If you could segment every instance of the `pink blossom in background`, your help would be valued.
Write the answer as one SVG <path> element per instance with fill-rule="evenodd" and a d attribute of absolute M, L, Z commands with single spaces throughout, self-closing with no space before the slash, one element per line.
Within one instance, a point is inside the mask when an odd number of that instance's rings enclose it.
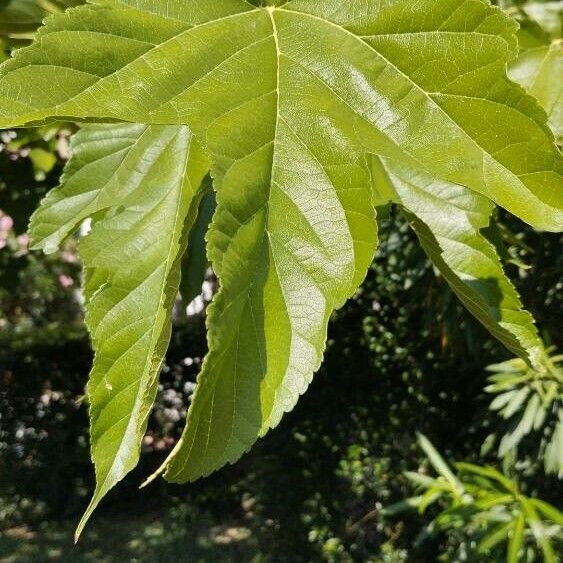
<path fill-rule="evenodd" d="M 7 243 L 8 235 L 10 231 L 13 227 L 13 220 L 10 216 L 6 215 L 0 215 L 0 249 L 6 248 Z"/>
<path fill-rule="evenodd" d="M 13 224 L 13 220 L 10 216 L 6 215 L 2 215 L 0 218 L 0 232 L 6 232 L 10 231 L 13 227 L 14 223 Z"/>
<path fill-rule="evenodd" d="M 67 263 L 74 264 L 78 262 L 76 254 L 72 252 L 68 251 L 63 251 L 61 254 L 61 259 L 62 261 Z"/>
<path fill-rule="evenodd" d="M 61 287 L 66 288 L 64 289 L 69 288 L 73 286 L 74 285 L 74 281 L 70 276 L 64 275 L 59 275 L 58 280 Z"/>

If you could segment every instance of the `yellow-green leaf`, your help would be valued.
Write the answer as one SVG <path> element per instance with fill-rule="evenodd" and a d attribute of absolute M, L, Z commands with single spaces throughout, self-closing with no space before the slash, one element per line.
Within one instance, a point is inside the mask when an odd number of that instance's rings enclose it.
<path fill-rule="evenodd" d="M 538 364 L 544 353 L 543 343 L 539 337 L 532 316 L 523 307 L 518 293 L 505 273 L 494 246 L 483 234 L 483 229 L 489 226 L 493 209 L 492 203 L 481 195 L 461 186 L 437 180 L 424 173 L 402 166 L 397 161 L 374 161 L 374 175 L 376 184 L 384 189 L 390 199 L 402 205 L 424 249 L 450 286 L 471 313 L 497 338 L 510 350 L 533 364 Z"/>
<path fill-rule="evenodd" d="M 161 363 L 169 341 L 171 324 L 171 311 L 180 283 L 180 262 L 190 226 L 194 222 L 200 184 L 208 169 L 209 163 L 186 126 L 149 126 L 126 125 L 119 127 L 89 127 L 80 132 L 74 142 L 74 153 L 61 186 L 49 194 L 33 218 L 31 230 L 35 246 L 52 250 L 76 228 L 77 222 L 87 217 L 93 218 L 92 231 L 81 241 L 80 250 L 85 270 L 86 321 L 91 335 L 95 356 L 88 386 L 91 423 L 91 452 L 96 471 L 96 491 L 77 531 L 78 535 L 103 496 L 137 464 L 148 415 L 154 400 Z"/>

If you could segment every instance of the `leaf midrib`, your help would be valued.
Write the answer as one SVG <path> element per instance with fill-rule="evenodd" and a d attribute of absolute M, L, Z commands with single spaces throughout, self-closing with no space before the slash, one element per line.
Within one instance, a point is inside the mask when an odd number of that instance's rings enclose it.
<path fill-rule="evenodd" d="M 272 27 L 272 35 L 259 41 L 274 39 L 276 54 L 276 88 L 267 94 L 275 93 L 276 97 L 276 106 L 275 125 L 273 139 L 258 149 L 259 150 L 269 144 L 273 144 L 272 155 L 272 160 L 270 168 L 270 181 L 267 186 L 268 193 L 266 197 L 267 202 L 263 208 L 265 211 L 265 225 L 264 242 L 269 245 L 272 252 L 273 252 L 272 246 L 269 240 L 269 232 L 270 198 L 272 186 L 274 183 L 274 173 L 276 169 L 277 143 L 281 116 L 280 103 L 280 58 L 281 54 L 276 23 L 273 17 L 273 9 L 266 8 Z M 237 414 L 236 408 L 233 407 L 229 438 L 225 442 L 221 456 L 226 452 L 234 436 L 235 418 Z M 238 341 L 240 333 L 240 326 L 233 337 L 238 339 L 235 347 L 235 374 L 232 375 L 234 384 L 236 390 L 237 369 Z M 209 419 L 209 424 L 211 424 L 213 413 L 213 408 L 216 389 L 216 385 L 207 392 L 211 394 L 211 403 Z M 201 464 L 205 460 L 209 447 L 209 441 L 211 433 L 208 428 L 206 442 L 201 457 Z M 249 286 L 242 292 L 250 305 L 252 302 L 249 295 L 253 288 L 254 280 L 252 280 Z M 191 445 L 182 468 L 179 473 L 183 472 L 187 462 L 190 458 L 191 451 L 195 443 L 195 437 Z M 230 351 L 231 342 L 224 350 L 222 355 Z M 264 9 L 256 9 L 254 12 L 264 11 Z M 197 426 L 194 430 L 194 437 L 197 432 Z M 289 354 L 287 360 L 287 365 L 289 365 Z M 273 391 L 277 395 L 277 388 Z M 275 398 L 271 403 L 275 405 Z M 242 323 L 242 315 L 240 321 Z"/>
<path fill-rule="evenodd" d="M 98 491 L 102 491 L 113 472 L 115 465 L 120 459 L 123 445 L 132 430 L 136 432 L 136 427 L 139 421 L 139 414 L 145 398 L 145 393 L 141 394 L 137 393 L 134 406 L 129 414 L 130 420 L 120 440 L 119 446 L 115 454 L 115 458 L 103 481 L 96 488 L 96 492 L 84 514 L 78 526 L 76 534 L 78 536 L 101 498 Z M 137 381 L 140 389 L 147 381 L 154 354 L 153 351 L 160 337 L 161 332 L 156 336 L 158 327 L 162 326 L 162 313 L 166 290 L 166 281 L 170 271 L 170 263 L 175 245 L 172 240 L 164 264 L 164 282 L 161 287 L 155 321 L 150 330 L 150 342 L 147 352 L 142 377 Z M 173 239 L 178 227 L 181 208 L 180 200 L 184 194 L 184 186 L 187 179 L 187 170 L 189 162 L 189 152 L 191 151 L 193 138 L 189 138 L 189 144 L 182 174 L 178 180 L 178 203 L 171 231 L 171 239 Z M 178 133 L 169 141 L 163 151 L 171 144 L 178 141 Z M 158 204 L 162 203 L 161 199 Z"/>

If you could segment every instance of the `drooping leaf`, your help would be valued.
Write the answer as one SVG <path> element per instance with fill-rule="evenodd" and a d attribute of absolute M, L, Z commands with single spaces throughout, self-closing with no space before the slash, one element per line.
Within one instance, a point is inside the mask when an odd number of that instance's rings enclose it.
<path fill-rule="evenodd" d="M 385 197 L 402 205 L 425 251 L 469 311 L 496 337 L 514 353 L 536 364 L 542 359 L 544 350 L 532 317 L 523 307 L 519 295 L 504 271 L 494 245 L 486 239 L 482 232 L 489 224 L 494 206 L 484 197 L 461 186 L 436 180 L 425 174 L 405 167 L 394 161 L 374 160 L 374 176 L 377 187 L 385 192 Z"/>
<path fill-rule="evenodd" d="M 156 126 L 124 125 L 87 127 L 78 134 L 73 145 L 74 152 L 61 186 L 49 194 L 33 218 L 31 232 L 35 246 L 53 250 L 86 216 L 93 219 L 92 231 L 81 241 L 80 250 L 85 270 L 86 319 L 95 352 L 95 359 L 88 386 L 91 422 L 91 450 L 96 469 L 96 491 L 77 531 L 78 535 L 102 497 L 137 464 L 148 415 L 154 400 L 161 363 L 169 341 L 171 322 L 171 310 L 180 283 L 180 261 L 197 208 L 198 190 L 210 164 L 185 126 Z"/>
<path fill-rule="evenodd" d="M 212 157 L 218 205 L 209 236 L 209 256 L 222 284 L 208 317 L 210 351 L 203 367 L 185 433 L 168 468 L 167 477 L 178 482 L 198 478 L 237 458 L 290 409 L 320 363 L 329 313 L 356 290 L 372 258 L 376 240 L 365 151 L 376 153 L 483 194 L 540 229 L 563 229 L 561 159 L 538 103 L 505 78 L 506 63 L 517 54 L 516 25 L 499 10 L 477 0 L 363 0 L 353 3 L 342 0 L 278 0 L 265 7 L 240 0 L 172 0 L 160 3 L 149 0 L 100 0 L 98 5 L 79 8 L 51 18 L 33 46 L 21 50 L 0 68 L 0 127 L 33 124 L 55 118 L 189 125 Z"/>
<path fill-rule="evenodd" d="M 279 107 L 279 114 L 260 124 L 253 123 L 253 134 L 226 145 L 224 151 L 232 155 L 217 183 L 217 208 L 208 236 L 208 253 L 220 283 L 220 291 L 207 311 L 209 348 L 188 415 L 187 428 L 168 465 L 166 478 L 173 481 L 193 480 L 239 458 L 259 436 L 278 423 L 284 412 L 290 410 L 307 387 L 322 358 L 330 313 L 351 296 L 364 277 L 376 247 L 376 228 L 370 200 L 369 171 L 360 153 L 351 164 L 352 150 L 343 158 L 330 147 L 325 131 L 302 114 L 293 114 L 295 103 L 290 97 Z M 351 129 L 340 123 L 341 134 L 351 134 Z M 327 112 L 327 117 L 338 123 L 339 115 Z M 291 164 L 297 161 L 301 164 L 297 170 Z M 229 127 L 227 120 L 221 127 Z"/>

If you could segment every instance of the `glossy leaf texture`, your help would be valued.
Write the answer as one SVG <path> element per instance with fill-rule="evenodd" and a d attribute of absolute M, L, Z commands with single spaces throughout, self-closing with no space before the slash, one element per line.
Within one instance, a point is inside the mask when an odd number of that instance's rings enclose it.
<path fill-rule="evenodd" d="M 540 229 L 562 230 L 562 159 L 545 124 L 545 114 L 533 99 L 506 79 L 506 64 L 517 55 L 516 24 L 499 10 L 479 0 L 423 0 L 414 4 L 407 0 L 363 0 L 352 5 L 344 0 L 292 0 L 275 7 L 256 7 L 242 0 L 198 0 L 188 3 L 178 0 L 160 4 L 144 0 L 100 0 L 99 6 L 81 7 L 51 18 L 34 45 L 20 51 L 0 68 L 0 127 L 29 124 L 57 116 L 190 125 L 214 153 L 217 149 L 208 128 L 218 129 L 217 118 L 232 110 L 234 120 L 252 109 L 255 120 L 264 120 L 276 113 L 276 98 L 283 99 L 285 91 L 294 91 L 300 77 L 314 82 L 327 100 L 355 125 L 356 141 L 382 156 L 407 159 L 435 176 L 474 189 Z M 319 119 L 323 117 L 324 105 L 317 101 L 314 110 Z M 75 50 L 65 49 L 70 39 L 81 38 Z M 278 70 L 282 80 L 277 89 L 272 81 Z M 222 133 L 232 140 L 236 132 Z"/>
<path fill-rule="evenodd" d="M 399 162 L 374 160 L 374 175 L 377 182 L 376 203 L 395 202 L 404 206 L 410 221 L 429 257 L 464 304 L 486 328 L 512 351 L 539 369 L 543 369 L 546 354 L 532 317 L 523 307 L 515 288 L 504 272 L 501 262 L 494 247 L 484 234 L 492 217 L 493 207 L 487 199 L 461 186 L 437 180 L 416 170 L 401 167 Z M 519 32 L 520 56 L 510 65 L 509 74 L 539 100 L 550 118 L 549 123 L 558 141 L 561 142 L 563 87 L 563 53 L 561 39 L 552 40 L 545 30 L 533 21 L 525 19 Z"/>
<path fill-rule="evenodd" d="M 76 135 L 73 146 L 73 155 L 60 187 L 50 193 L 32 219 L 31 229 L 34 245 L 51 251 L 76 229 L 78 222 L 88 217 L 92 218 L 92 231 L 81 241 L 80 252 L 85 271 L 86 320 L 92 339 L 95 357 L 88 386 L 91 423 L 91 451 L 96 470 L 96 492 L 78 528 L 77 535 L 103 496 L 137 464 L 148 415 L 154 400 L 161 363 L 169 342 L 171 323 L 171 311 L 180 283 L 180 262 L 187 240 L 187 234 L 195 219 L 201 182 L 208 170 L 208 161 L 186 126 L 157 126 L 123 125 L 117 126 L 88 126 Z"/>
<path fill-rule="evenodd" d="M 544 346 L 538 335 L 533 318 L 523 307 L 519 295 L 505 272 L 494 245 L 487 239 L 483 231 L 489 226 L 494 208 L 493 204 L 484 197 L 464 187 L 435 179 L 421 172 L 407 168 L 396 162 L 375 160 L 374 165 L 374 179 L 381 192 L 379 197 L 401 204 L 426 253 L 468 310 L 497 338 L 510 350 L 534 365 L 540 366 L 545 354 Z"/>

